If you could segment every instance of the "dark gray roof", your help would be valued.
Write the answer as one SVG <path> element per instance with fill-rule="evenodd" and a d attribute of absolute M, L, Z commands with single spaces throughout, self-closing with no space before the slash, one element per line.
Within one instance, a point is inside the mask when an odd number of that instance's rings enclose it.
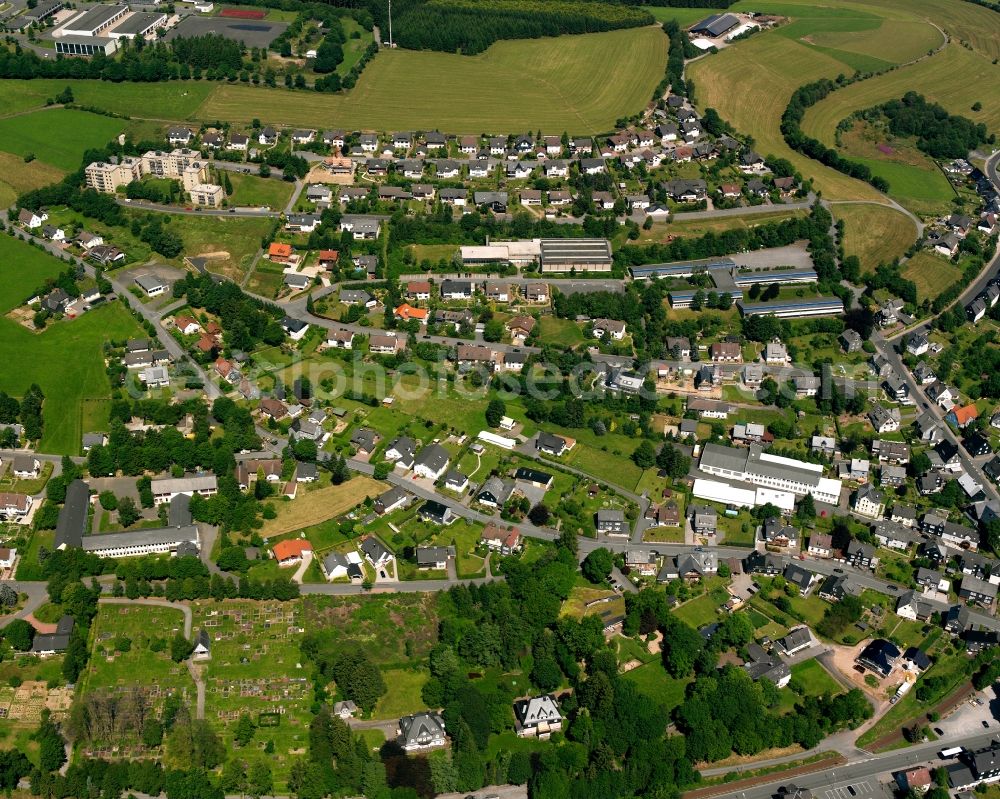
<path fill-rule="evenodd" d="M 89 486 L 81 480 L 76 479 L 67 488 L 64 506 L 60 511 L 57 523 L 54 543 L 56 548 L 77 547 L 81 546 L 87 523 L 89 500 Z"/>
<path fill-rule="evenodd" d="M 192 515 L 189 507 L 191 497 L 186 494 L 178 494 L 169 502 L 168 519 L 168 525 L 172 527 L 178 527 L 192 524 Z"/>
<path fill-rule="evenodd" d="M 417 465 L 422 465 L 434 472 L 437 472 L 449 463 L 450 457 L 448 451 L 438 444 L 430 444 L 422 449 L 414 464 Z"/>

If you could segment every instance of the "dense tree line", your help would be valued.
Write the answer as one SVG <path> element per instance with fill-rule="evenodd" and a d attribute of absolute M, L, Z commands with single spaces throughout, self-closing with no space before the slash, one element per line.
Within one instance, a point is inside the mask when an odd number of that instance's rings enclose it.
<path fill-rule="evenodd" d="M 237 285 L 228 281 L 217 282 L 208 274 L 189 273 L 182 279 L 173 284 L 173 295 L 177 298 L 186 297 L 188 302 L 193 308 L 202 309 L 218 317 L 223 328 L 226 345 L 232 349 L 250 352 L 261 342 L 271 345 L 280 344 L 286 337 L 279 321 L 283 318 L 283 312 L 279 307 L 253 298 L 241 291 Z"/>
<path fill-rule="evenodd" d="M 992 143 L 995 138 L 988 133 L 985 124 L 975 122 L 965 117 L 951 114 L 937 103 L 928 103 L 922 95 L 912 91 L 906 93 L 901 99 L 889 101 L 872 109 L 873 113 L 884 115 L 888 121 L 890 132 L 897 136 L 915 137 L 919 149 L 933 158 L 963 158 L 983 144 Z"/>
<path fill-rule="evenodd" d="M 849 176 L 868 183 L 881 192 L 889 192 L 889 183 L 883 178 L 874 174 L 867 165 L 843 157 L 833 148 L 828 147 L 820 141 L 809 136 L 801 129 L 801 123 L 807 109 L 824 99 L 833 91 L 849 82 L 845 79 L 837 82 L 824 78 L 802 86 L 794 92 L 782 116 L 781 131 L 787 145 L 802 154 Z"/>
<path fill-rule="evenodd" d="M 661 98 L 668 86 L 675 95 L 687 96 L 687 88 L 684 76 L 684 64 L 686 59 L 692 58 L 700 53 L 690 42 L 686 32 L 681 28 L 676 20 L 671 19 L 663 23 L 663 29 L 669 38 L 668 59 L 664 78 L 657 90 L 655 95 L 656 99 Z"/>
<path fill-rule="evenodd" d="M 394 40 L 401 46 L 410 49 L 455 52 L 472 55 L 482 52 L 496 41 L 605 31 L 651 24 L 654 20 L 649 13 L 625 5 L 603 4 L 581 0 L 551 0 L 543 4 L 522 0 L 432 0 L 414 5 L 395 19 Z"/>

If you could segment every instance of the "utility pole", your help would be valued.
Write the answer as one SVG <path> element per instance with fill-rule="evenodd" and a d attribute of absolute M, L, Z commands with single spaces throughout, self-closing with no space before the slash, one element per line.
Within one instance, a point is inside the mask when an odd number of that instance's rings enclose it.
<path fill-rule="evenodd" d="M 393 47 L 392 27 L 391 6 L 391 0 L 388 0 L 388 13 L 389 35 L 389 46 L 391 50 Z"/>

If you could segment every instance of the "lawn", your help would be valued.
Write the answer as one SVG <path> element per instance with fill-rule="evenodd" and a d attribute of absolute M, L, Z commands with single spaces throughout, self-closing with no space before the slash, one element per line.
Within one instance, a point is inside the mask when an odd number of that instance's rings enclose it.
<path fill-rule="evenodd" d="M 934 254 L 928 251 L 920 251 L 903 265 L 902 276 L 913 281 L 916 285 L 919 299 L 933 299 L 961 277 L 961 270 L 958 266 L 942 256 Z"/>
<path fill-rule="evenodd" d="M 379 719 L 396 719 L 427 708 L 421 696 L 421 690 L 429 678 L 429 673 L 425 670 L 393 669 L 384 672 L 383 677 L 386 684 L 390 689 L 378 702 L 373 713 L 373 717 Z"/>
<path fill-rule="evenodd" d="M 673 612 L 675 616 L 693 627 L 698 628 L 717 621 L 719 617 L 718 610 L 726 600 L 727 593 L 720 589 L 720 591 L 711 591 L 696 598 L 679 605 Z"/>
<path fill-rule="evenodd" d="M 124 130 L 125 121 L 82 111 L 67 109 L 51 109 L 0 120 L 0 148 L 21 158 L 32 152 L 39 161 L 62 170 L 71 171 L 80 168 L 83 154 L 87 149 L 102 147 Z M 72 135 L 62 136 L 53 134 L 54 130 L 72 131 Z"/>
<path fill-rule="evenodd" d="M 178 81 L 155 83 L 120 83 L 96 80 L 38 80 L 5 80 L 0 83 L 0 101 L 6 111 L 12 113 L 44 105 L 47 98 L 51 98 L 68 86 L 72 89 L 75 102 L 82 106 L 90 106 L 121 115 L 138 116 L 137 110 L 148 109 L 156 118 L 177 120 L 188 118 L 213 90 L 212 82 Z"/>
<path fill-rule="evenodd" d="M 319 128 L 340 126 L 355 129 L 438 129 L 444 132 L 465 133 L 487 131 L 498 133 L 541 129 L 549 132 L 591 133 L 613 129 L 615 120 L 643 109 L 665 70 L 667 39 L 659 26 L 535 40 L 501 41 L 478 56 L 385 49 L 367 66 L 354 90 L 340 94 L 318 94 L 219 84 L 197 112 L 198 119 L 247 122 L 264 114 L 264 121 Z"/>
<path fill-rule="evenodd" d="M 294 189 L 294 184 L 279 179 L 263 178 L 253 175 L 246 175 L 231 172 L 227 174 L 233 187 L 233 193 L 228 199 L 230 206 L 267 206 L 274 210 L 284 211 Z"/>
<path fill-rule="evenodd" d="M 549 315 L 539 317 L 539 327 L 538 340 L 539 344 L 549 344 L 564 347 L 573 347 L 584 342 L 585 338 L 581 326 L 572 320 L 559 318 Z"/>
<path fill-rule="evenodd" d="M 860 259 L 862 272 L 872 272 L 880 264 L 893 262 L 904 254 L 916 238 L 916 227 L 911 219 L 893 208 L 866 204 L 840 204 L 832 207 L 836 219 L 844 222 L 844 247 L 846 256 L 855 255 Z"/>
<path fill-rule="evenodd" d="M 271 503 L 277 511 L 277 518 L 265 521 L 260 533 L 262 537 L 269 538 L 315 525 L 337 516 L 353 507 L 368 496 L 376 496 L 385 490 L 385 485 L 366 476 L 358 475 L 340 485 L 333 485 L 311 491 L 300 492 L 296 499 L 291 501 L 278 501 Z"/>
<path fill-rule="evenodd" d="M 810 659 L 791 666 L 792 682 L 803 696 L 818 696 L 826 694 L 835 695 L 843 692 L 842 687 L 822 665 L 818 660 Z"/>
<path fill-rule="evenodd" d="M 638 667 L 626 673 L 623 677 L 636 684 L 640 692 L 664 707 L 668 712 L 682 703 L 689 680 L 676 679 L 669 676 L 660 662 L 654 661 Z"/>
<path fill-rule="evenodd" d="M 73 320 L 54 323 L 39 335 L 7 318 L 0 319 L 0 348 L 5 358 L 4 368 L 0 373 L 0 389 L 19 397 L 33 383 L 38 383 L 46 397 L 43 408 L 44 430 L 40 450 L 60 454 L 78 454 L 81 442 L 83 403 L 85 399 L 110 397 L 110 389 L 102 356 L 102 344 L 109 339 L 121 340 L 138 334 L 140 329 L 131 314 L 119 303 L 112 303 Z M 56 275 L 65 265 L 24 243 L 0 236 L 0 307 L 4 313 L 19 304 L 48 277 Z"/>

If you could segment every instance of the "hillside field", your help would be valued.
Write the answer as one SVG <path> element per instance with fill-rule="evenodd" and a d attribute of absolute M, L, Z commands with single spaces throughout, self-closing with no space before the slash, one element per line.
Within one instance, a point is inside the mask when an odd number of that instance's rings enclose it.
<path fill-rule="evenodd" d="M 916 227 L 911 219 L 893 208 L 860 203 L 856 204 L 837 204 L 832 207 L 835 218 L 844 222 L 844 247 L 846 256 L 857 255 L 861 262 L 863 272 L 872 272 L 880 263 L 890 263 L 902 256 L 915 241 L 917 233 Z"/>
<path fill-rule="evenodd" d="M 67 171 L 78 169 L 84 152 L 88 149 L 102 146 L 121 133 L 125 126 L 124 121 L 82 111 L 67 109 L 51 109 L 0 119 L 0 149 L 22 158 L 31 153 L 42 163 Z M 57 131 L 64 131 L 68 135 L 59 135 Z"/>
<path fill-rule="evenodd" d="M 734 7 L 738 10 L 754 10 L 788 17 L 791 22 L 689 65 L 688 74 L 695 84 L 697 106 L 714 108 L 740 131 L 754 136 L 759 152 L 788 158 L 803 174 L 813 176 L 815 184 L 830 199 L 880 199 L 876 190 L 789 150 L 779 132 L 780 118 L 794 90 L 803 84 L 825 76 L 830 78 L 859 69 L 881 68 L 918 57 L 942 40 L 940 34 L 929 24 L 913 18 L 897 8 L 883 10 L 844 2 L 831 2 L 818 5 L 796 2 L 750 3 L 746 0 Z"/>
<path fill-rule="evenodd" d="M 55 322 L 42 333 L 34 333 L 6 317 L 0 318 L 0 350 L 4 355 L 4 369 L 0 370 L 0 389 L 18 397 L 33 383 L 38 383 L 45 395 L 43 410 L 44 432 L 39 450 L 59 454 L 77 454 L 80 450 L 84 399 L 108 399 L 111 391 L 102 354 L 102 343 L 109 339 L 122 340 L 142 332 L 130 313 L 120 303 L 113 303 L 70 321 Z M 66 266 L 49 255 L 7 236 L 0 238 L 0 312 L 5 313 L 22 302 L 48 278 L 53 277 Z"/>
<path fill-rule="evenodd" d="M 393 50 L 381 51 L 364 72 L 355 89 L 340 95 L 314 94 L 232 85 L 218 85 L 194 115 L 199 119 L 247 122 L 256 117 L 268 122 L 298 126 L 388 130 L 437 129 L 448 133 L 546 131 L 550 132 L 591 133 L 612 130 L 615 120 L 643 108 L 663 75 L 666 62 L 667 39 L 659 25 L 604 33 L 498 42 L 482 54 L 472 57 L 442 53 Z"/>

